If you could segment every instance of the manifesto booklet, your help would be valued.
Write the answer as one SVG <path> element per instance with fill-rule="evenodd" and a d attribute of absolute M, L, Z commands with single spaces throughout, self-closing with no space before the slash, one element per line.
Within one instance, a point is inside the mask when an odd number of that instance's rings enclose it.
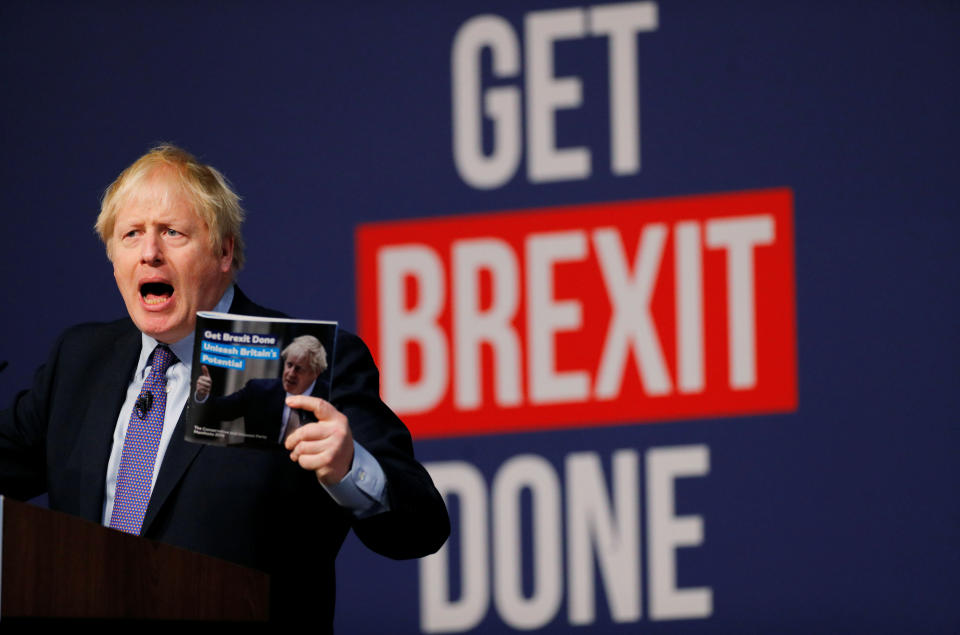
<path fill-rule="evenodd" d="M 281 447 L 286 437 L 298 427 L 315 420 L 312 412 L 285 407 L 286 395 L 309 395 L 329 400 L 337 327 L 337 322 L 270 318 L 200 311 L 197 315 L 190 394 L 186 403 L 186 441 L 225 446 L 272 448 Z"/>

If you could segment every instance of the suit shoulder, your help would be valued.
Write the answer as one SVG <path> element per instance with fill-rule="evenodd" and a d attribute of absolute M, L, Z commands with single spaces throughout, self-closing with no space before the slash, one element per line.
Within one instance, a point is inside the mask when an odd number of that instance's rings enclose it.
<path fill-rule="evenodd" d="M 331 393 L 336 400 L 344 392 L 354 391 L 359 392 L 366 391 L 379 396 L 379 371 L 371 353 L 361 338 L 352 332 L 338 328 L 334 356 L 331 384 Z"/>
<path fill-rule="evenodd" d="M 252 379 L 247 382 L 246 387 L 252 390 L 267 392 L 277 389 L 281 385 L 280 378 L 258 378 L 256 379 Z"/>
<path fill-rule="evenodd" d="M 338 348 L 342 344 L 346 346 L 358 346 L 367 349 L 367 347 L 362 338 L 356 334 L 341 327 L 337 327 L 337 344 Z"/>
<path fill-rule="evenodd" d="M 63 346 L 84 345 L 97 345 L 105 341 L 109 341 L 139 333 L 132 321 L 127 317 L 108 322 L 89 322 L 79 324 L 66 328 L 57 340 Z"/>
<path fill-rule="evenodd" d="M 335 353 L 337 361 L 343 360 L 347 358 L 355 358 L 363 360 L 364 362 L 369 361 L 370 365 L 375 365 L 371 352 L 365 342 L 357 335 L 343 328 L 337 328 L 336 349 Z"/>
<path fill-rule="evenodd" d="M 234 299 L 230 307 L 230 312 L 235 314 L 248 315 L 271 318 L 285 318 L 290 317 L 286 314 L 276 310 L 264 307 L 254 302 L 236 285 L 234 288 Z"/>

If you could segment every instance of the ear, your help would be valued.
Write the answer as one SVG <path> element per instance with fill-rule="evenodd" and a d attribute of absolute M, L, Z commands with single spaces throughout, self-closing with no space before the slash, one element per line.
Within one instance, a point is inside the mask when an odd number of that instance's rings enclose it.
<path fill-rule="evenodd" d="M 222 239 L 221 253 L 219 256 L 221 272 L 226 273 L 230 271 L 232 267 L 233 261 L 234 245 L 235 241 L 233 235 Z"/>
<path fill-rule="evenodd" d="M 114 276 L 119 285 L 119 274 L 116 261 L 114 260 L 112 247 L 113 241 L 112 237 L 105 242 L 106 252 L 107 256 L 113 270 Z"/>

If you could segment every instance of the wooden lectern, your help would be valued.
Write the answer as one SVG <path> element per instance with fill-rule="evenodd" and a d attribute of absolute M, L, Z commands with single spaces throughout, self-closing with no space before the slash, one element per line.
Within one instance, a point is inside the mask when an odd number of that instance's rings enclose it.
<path fill-rule="evenodd" d="M 0 497 L 0 624 L 23 623 L 38 620 L 163 620 L 252 622 L 268 620 L 269 611 L 269 576 L 262 572 L 165 544 L 115 531 L 76 517 Z"/>

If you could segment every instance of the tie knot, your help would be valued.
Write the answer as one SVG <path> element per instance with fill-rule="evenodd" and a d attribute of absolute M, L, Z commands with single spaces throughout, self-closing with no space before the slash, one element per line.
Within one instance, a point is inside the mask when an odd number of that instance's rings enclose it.
<path fill-rule="evenodd" d="M 178 361 L 176 357 L 166 344 L 159 344 L 154 350 L 151 356 L 151 374 L 165 374 L 167 370 L 170 366 Z"/>

